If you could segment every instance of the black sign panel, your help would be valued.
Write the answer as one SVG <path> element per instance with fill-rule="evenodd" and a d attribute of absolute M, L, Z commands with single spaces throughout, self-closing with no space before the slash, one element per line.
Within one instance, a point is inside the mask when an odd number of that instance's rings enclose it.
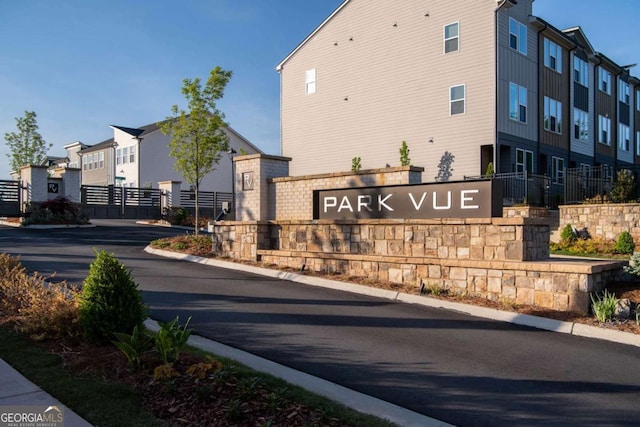
<path fill-rule="evenodd" d="M 50 183 L 52 182 L 48 183 L 48 193 L 52 193 L 56 194 L 59 193 L 59 183 Z"/>
<path fill-rule="evenodd" d="M 502 194 L 500 182 L 490 180 L 482 180 L 411 185 L 357 188 L 334 190 L 318 190 L 314 192 L 314 219 L 419 219 L 442 218 L 485 218 L 502 216 Z"/>

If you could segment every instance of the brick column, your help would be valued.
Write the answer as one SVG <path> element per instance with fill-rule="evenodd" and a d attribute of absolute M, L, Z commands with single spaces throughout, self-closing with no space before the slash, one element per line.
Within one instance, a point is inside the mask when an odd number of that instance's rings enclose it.
<path fill-rule="evenodd" d="M 270 189 L 267 180 L 274 178 L 288 176 L 290 158 L 259 154 L 234 157 L 235 166 L 235 187 L 237 208 L 236 209 L 236 221 L 257 221 L 273 219 L 274 207 L 269 204 Z"/>

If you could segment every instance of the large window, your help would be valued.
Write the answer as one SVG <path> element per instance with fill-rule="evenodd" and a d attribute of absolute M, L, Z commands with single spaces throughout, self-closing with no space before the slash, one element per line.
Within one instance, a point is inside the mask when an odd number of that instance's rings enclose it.
<path fill-rule="evenodd" d="M 574 107 L 574 138 L 583 142 L 588 142 L 589 134 L 588 125 L 589 117 L 588 113 Z"/>
<path fill-rule="evenodd" d="M 640 131 L 637 131 L 636 134 L 636 155 L 639 156 L 640 156 Z"/>
<path fill-rule="evenodd" d="M 130 148 L 129 146 L 129 161 L 130 163 L 134 163 L 135 161 L 135 156 L 136 148 L 135 146 L 131 146 Z"/>
<path fill-rule="evenodd" d="M 510 119 L 521 122 L 526 123 L 527 119 L 527 89 L 514 83 L 509 83 L 509 115 Z"/>
<path fill-rule="evenodd" d="M 551 98 L 544 96 L 544 129 L 551 132 L 558 133 L 562 133 L 562 103 L 558 101 Z"/>
<path fill-rule="evenodd" d="M 582 85 L 583 86 L 588 87 L 588 80 L 589 76 L 588 67 L 588 63 L 576 56 L 574 56 L 574 81 Z"/>
<path fill-rule="evenodd" d="M 628 83 L 622 80 L 619 80 L 619 97 L 618 95 L 619 101 L 620 101 L 628 105 L 630 104 L 630 87 Z"/>
<path fill-rule="evenodd" d="M 552 168 L 551 172 L 552 178 L 553 183 L 558 184 L 563 184 L 564 182 L 565 169 L 564 168 L 564 160 L 565 159 L 553 156 L 552 159 Z"/>
<path fill-rule="evenodd" d="M 623 124 L 619 124 L 618 135 L 618 146 L 620 150 L 627 152 L 630 150 L 630 130 L 629 126 Z"/>
<path fill-rule="evenodd" d="M 459 85 L 457 86 L 452 86 L 450 89 L 450 115 L 465 114 L 465 85 Z"/>
<path fill-rule="evenodd" d="M 128 147 L 124 147 L 122 150 L 122 163 L 124 164 L 128 163 L 129 159 L 128 151 Z"/>
<path fill-rule="evenodd" d="M 444 26 L 444 53 L 454 52 L 459 50 L 459 22 L 455 22 Z"/>
<path fill-rule="evenodd" d="M 116 153 L 116 164 L 118 165 L 122 164 L 122 150 L 121 148 L 117 148 Z"/>
<path fill-rule="evenodd" d="M 611 120 L 607 117 L 600 115 L 598 116 L 599 128 L 599 133 L 598 142 L 607 145 L 611 145 Z"/>
<path fill-rule="evenodd" d="M 86 154 L 82 156 L 83 170 L 87 170 L 88 168 L 88 154 L 87 156 Z"/>
<path fill-rule="evenodd" d="M 545 66 L 559 73 L 563 72 L 562 71 L 562 48 L 554 42 L 544 37 L 544 62 Z"/>
<path fill-rule="evenodd" d="M 316 69 L 314 68 L 315 69 L 306 70 L 305 75 L 305 93 L 307 94 L 311 94 L 316 93 Z"/>
<path fill-rule="evenodd" d="M 104 167 L 104 151 L 102 151 L 98 153 L 98 167 L 101 169 L 105 168 Z"/>
<path fill-rule="evenodd" d="M 635 96 L 636 104 L 636 110 L 639 111 L 640 111 L 640 90 L 638 90 L 635 92 L 636 98 Z"/>
<path fill-rule="evenodd" d="M 599 87 L 600 91 L 604 92 L 610 95 L 611 93 L 611 73 L 607 71 L 601 67 L 599 67 L 599 75 L 598 73 L 599 84 L 598 89 Z"/>
<path fill-rule="evenodd" d="M 520 149 L 516 149 L 516 173 L 524 173 L 525 171 L 528 173 L 533 173 L 533 152 L 528 150 Z"/>
<path fill-rule="evenodd" d="M 512 18 L 509 18 L 509 44 L 511 48 L 521 53 L 522 54 L 527 55 L 527 26 Z"/>

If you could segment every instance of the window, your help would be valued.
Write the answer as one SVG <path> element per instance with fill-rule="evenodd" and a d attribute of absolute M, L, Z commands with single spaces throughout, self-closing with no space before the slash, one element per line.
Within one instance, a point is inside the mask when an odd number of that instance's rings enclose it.
<path fill-rule="evenodd" d="M 116 164 L 118 165 L 122 164 L 122 150 L 121 148 L 117 148 L 116 153 Z"/>
<path fill-rule="evenodd" d="M 611 93 L 611 73 L 610 73 L 601 67 L 599 67 L 599 86 L 600 91 L 604 92 L 610 95 Z"/>
<path fill-rule="evenodd" d="M 599 124 L 599 137 L 598 142 L 607 145 L 611 145 L 611 122 L 609 118 L 600 115 L 598 116 Z"/>
<path fill-rule="evenodd" d="M 518 51 L 522 54 L 527 55 L 527 26 L 512 18 L 509 18 L 509 44 L 511 48 Z"/>
<path fill-rule="evenodd" d="M 128 163 L 129 159 L 128 151 L 128 147 L 124 147 L 122 150 L 122 163 L 124 164 Z"/>
<path fill-rule="evenodd" d="M 552 41 L 546 38 L 544 40 L 544 62 L 545 66 L 559 73 L 562 73 L 562 48 Z"/>
<path fill-rule="evenodd" d="M 526 172 L 529 173 L 533 173 L 533 152 L 528 150 L 516 149 L 516 173 L 522 173 Z"/>
<path fill-rule="evenodd" d="M 88 168 L 88 159 L 87 155 L 83 155 L 85 156 L 82 156 L 83 170 L 87 170 Z"/>
<path fill-rule="evenodd" d="M 582 85 L 583 86 L 588 87 L 588 63 L 576 56 L 574 56 L 574 81 Z"/>
<path fill-rule="evenodd" d="M 558 133 L 562 133 L 562 106 L 561 102 L 555 100 L 551 98 L 544 96 L 544 129 L 548 131 Z"/>
<path fill-rule="evenodd" d="M 565 159 L 553 156 L 552 159 L 552 168 L 551 172 L 552 178 L 553 183 L 558 184 L 563 184 L 564 182 L 565 169 L 564 168 L 564 160 Z"/>
<path fill-rule="evenodd" d="M 460 85 L 458 86 L 452 86 L 450 89 L 450 115 L 465 114 L 465 85 Z"/>
<path fill-rule="evenodd" d="M 635 92 L 636 96 L 636 110 L 639 111 L 640 111 L 640 90 L 639 90 Z"/>
<path fill-rule="evenodd" d="M 93 153 L 92 153 L 87 156 L 88 157 L 87 162 L 88 160 L 88 169 L 91 170 L 93 169 Z"/>
<path fill-rule="evenodd" d="M 316 93 L 316 68 L 308 70 L 305 73 L 305 93 L 308 94 L 312 94 Z"/>
<path fill-rule="evenodd" d="M 97 170 L 98 168 L 98 153 L 93 153 L 92 158 L 93 156 L 93 168 Z"/>
<path fill-rule="evenodd" d="M 129 161 L 130 163 L 134 163 L 135 161 L 135 156 L 136 148 L 135 146 L 131 146 L 130 148 L 129 146 Z"/>
<path fill-rule="evenodd" d="M 619 80 L 619 101 L 624 103 L 628 105 L 630 104 L 630 88 L 628 83 L 622 80 Z"/>
<path fill-rule="evenodd" d="M 640 156 L 640 131 L 637 131 L 636 134 L 636 155 L 639 156 Z"/>
<path fill-rule="evenodd" d="M 454 52 L 459 50 L 459 23 L 458 22 L 450 24 L 444 26 L 444 52 L 447 53 Z"/>
<path fill-rule="evenodd" d="M 618 141 L 618 146 L 620 150 L 628 152 L 630 149 L 630 130 L 629 126 L 623 124 L 619 124 Z"/>
<path fill-rule="evenodd" d="M 98 153 L 98 165 L 100 169 L 103 169 L 104 167 L 104 152 L 102 151 Z"/>
<path fill-rule="evenodd" d="M 511 120 L 515 120 L 526 124 L 527 118 L 527 89 L 518 85 L 514 83 L 509 83 L 509 94 L 510 98 L 509 103 L 509 116 Z"/>
<path fill-rule="evenodd" d="M 589 135 L 588 130 L 588 123 L 589 117 L 588 113 L 574 107 L 574 138 L 583 142 L 588 142 Z"/>

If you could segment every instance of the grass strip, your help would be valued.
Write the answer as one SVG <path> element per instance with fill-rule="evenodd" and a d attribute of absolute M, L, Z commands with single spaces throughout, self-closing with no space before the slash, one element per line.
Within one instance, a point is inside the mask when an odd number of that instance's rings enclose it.
<path fill-rule="evenodd" d="M 59 356 L 50 353 L 19 335 L 0 326 L 0 357 L 11 365 L 23 375 L 93 425 L 120 427 L 124 425 L 131 426 L 163 426 L 167 424 L 154 417 L 151 412 L 145 409 L 138 394 L 134 388 L 126 384 L 106 381 L 94 376 L 75 374 L 65 369 Z"/>

